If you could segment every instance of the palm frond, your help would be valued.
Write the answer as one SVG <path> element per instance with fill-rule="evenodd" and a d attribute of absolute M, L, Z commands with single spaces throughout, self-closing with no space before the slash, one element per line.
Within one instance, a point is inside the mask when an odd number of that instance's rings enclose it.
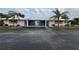
<path fill-rule="evenodd" d="M 56 8 L 55 12 L 54 10 L 53 13 L 56 15 L 60 15 L 60 11 Z"/>
<path fill-rule="evenodd" d="M 56 18 L 58 16 L 55 15 L 53 16 L 49 17 L 51 18 Z"/>
<path fill-rule="evenodd" d="M 64 15 L 68 13 L 67 11 L 63 12 L 60 14 Z"/>

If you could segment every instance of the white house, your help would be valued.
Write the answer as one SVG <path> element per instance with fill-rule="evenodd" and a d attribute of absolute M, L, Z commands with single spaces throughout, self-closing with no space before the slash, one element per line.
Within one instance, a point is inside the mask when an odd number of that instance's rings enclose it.
<path fill-rule="evenodd" d="M 3 20 L 4 24 L 4 25 L 11 26 L 20 26 L 23 27 L 21 26 L 28 27 L 47 27 L 47 20 L 29 20 L 23 19 L 17 20 L 19 19 L 14 20 L 10 19 L 11 20 Z"/>
<path fill-rule="evenodd" d="M 59 26 L 64 26 L 68 23 L 63 20 L 58 20 L 60 21 L 56 20 L 50 20 L 49 23 L 49 27 L 58 26 L 58 22 L 59 22 Z"/>
<path fill-rule="evenodd" d="M 15 21 L 9 20 L 4 20 L 4 24 L 8 26 L 25 26 L 25 21 L 23 20 L 13 20 Z"/>
<path fill-rule="evenodd" d="M 48 21 L 50 22 L 47 23 L 49 23 L 49 27 L 58 26 L 58 22 L 59 23 L 59 26 L 65 26 L 67 23 L 64 18 L 63 20 L 60 16 L 59 22 L 58 19 L 59 18 L 53 17 L 55 18 L 50 18 L 52 19 Z"/>
<path fill-rule="evenodd" d="M 15 20 L 9 19 L 10 20 L 5 20 L 3 21 L 5 25 L 10 26 L 19 26 L 32 27 L 49 27 L 58 26 L 58 20 L 33 20 L 21 19 L 20 20 L 16 19 Z M 67 23 L 63 20 L 65 19 L 60 19 L 59 24 L 61 26 L 65 26 Z"/>

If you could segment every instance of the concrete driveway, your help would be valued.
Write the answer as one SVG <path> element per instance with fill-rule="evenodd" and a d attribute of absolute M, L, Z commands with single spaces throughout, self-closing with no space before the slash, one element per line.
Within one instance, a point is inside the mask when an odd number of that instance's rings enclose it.
<path fill-rule="evenodd" d="M 29 29 L 25 28 L 21 28 L 21 29 L 14 30 L 2 32 L 0 30 L 0 50 L 72 50 L 79 49 L 79 31 L 77 30 L 69 30 L 57 31 L 49 29 L 41 28 L 41 29 L 27 28 Z"/>

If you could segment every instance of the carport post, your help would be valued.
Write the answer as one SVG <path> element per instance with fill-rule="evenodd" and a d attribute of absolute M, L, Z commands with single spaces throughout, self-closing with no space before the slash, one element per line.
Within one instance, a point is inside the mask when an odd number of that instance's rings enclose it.
<path fill-rule="evenodd" d="M 47 27 L 47 20 L 45 20 L 45 27 Z"/>
<path fill-rule="evenodd" d="M 27 21 L 27 28 L 29 26 L 28 19 Z"/>

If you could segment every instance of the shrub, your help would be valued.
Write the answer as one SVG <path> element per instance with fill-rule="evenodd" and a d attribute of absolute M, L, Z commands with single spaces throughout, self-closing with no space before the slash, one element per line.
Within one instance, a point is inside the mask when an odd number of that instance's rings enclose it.
<path fill-rule="evenodd" d="M 8 24 L 5 24 L 5 26 L 8 26 Z"/>
<path fill-rule="evenodd" d="M 52 26 L 55 26 L 55 24 L 52 24 Z"/>
<path fill-rule="evenodd" d="M 21 25 L 16 25 L 19 27 Z"/>

